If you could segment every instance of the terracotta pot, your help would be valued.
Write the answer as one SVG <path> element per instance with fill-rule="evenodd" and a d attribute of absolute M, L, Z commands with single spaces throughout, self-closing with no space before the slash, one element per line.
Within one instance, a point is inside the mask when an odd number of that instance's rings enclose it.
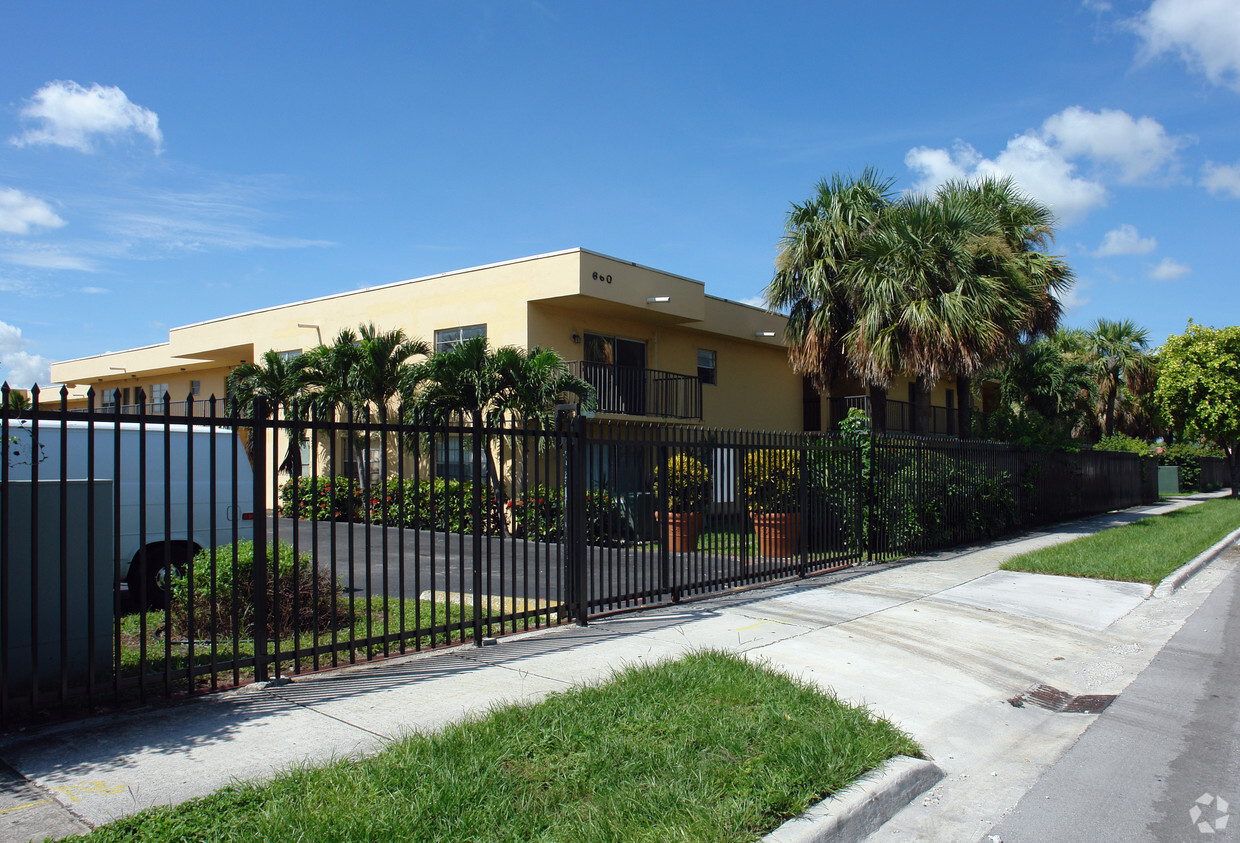
<path fill-rule="evenodd" d="M 801 513 L 762 513 L 752 512 L 751 516 L 755 529 L 759 556 L 770 558 L 785 558 L 797 555 L 799 551 L 801 524 Z"/>
<path fill-rule="evenodd" d="M 690 552 L 695 550 L 698 539 L 702 531 L 702 512 L 657 512 L 656 516 L 660 523 L 667 523 L 668 545 L 670 552 Z"/>

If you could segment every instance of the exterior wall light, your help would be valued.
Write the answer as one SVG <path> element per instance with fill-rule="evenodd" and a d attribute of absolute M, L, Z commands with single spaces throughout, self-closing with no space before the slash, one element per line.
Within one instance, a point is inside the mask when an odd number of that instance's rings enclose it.
<path fill-rule="evenodd" d="M 670 301 L 670 296 L 650 296 L 652 297 L 647 297 L 646 301 L 648 304 L 661 303 L 666 303 Z"/>
<path fill-rule="evenodd" d="M 771 338 L 775 336 L 775 331 L 756 331 L 754 335 L 756 337 Z"/>
<path fill-rule="evenodd" d="M 571 336 L 571 341 L 575 344 L 580 344 L 582 340 L 580 334 L 574 331 Z"/>

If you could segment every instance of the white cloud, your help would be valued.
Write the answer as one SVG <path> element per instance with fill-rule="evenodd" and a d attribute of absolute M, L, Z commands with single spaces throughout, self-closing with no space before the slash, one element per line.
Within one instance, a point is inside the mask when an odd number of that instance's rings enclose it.
<path fill-rule="evenodd" d="M 1120 181 L 1130 183 L 1156 175 L 1174 162 L 1178 148 L 1184 145 L 1186 139 L 1170 137 L 1163 126 L 1148 116 L 1135 118 L 1121 110 L 1103 109 L 1098 112 L 1091 112 L 1078 106 L 1072 106 L 1046 120 L 1042 128 L 1042 136 L 1054 143 L 1064 158 L 1086 157 L 1101 165 L 1117 167 Z"/>
<path fill-rule="evenodd" d="M 1179 263 L 1170 258 L 1164 258 L 1159 264 L 1150 268 L 1149 277 L 1155 280 L 1165 281 L 1176 280 L 1186 275 L 1191 272 L 1191 267 Z"/>
<path fill-rule="evenodd" d="M 1112 11 L 1112 4 L 1106 0 L 1083 0 L 1082 4 L 1086 9 L 1100 13 Z"/>
<path fill-rule="evenodd" d="M 32 226 L 40 226 L 46 228 L 58 228 L 65 225 L 65 221 L 58 216 L 46 202 L 11 188 L 0 188 L 0 232 L 23 235 L 28 234 Z"/>
<path fill-rule="evenodd" d="M 1240 92 L 1240 4 L 1232 0 L 1155 0 L 1149 8 L 1131 23 L 1143 41 L 1141 58 L 1148 59 L 1170 52 L 1178 55 L 1192 70 L 1204 74 L 1213 84 L 1226 86 Z"/>
<path fill-rule="evenodd" d="M 1228 196 L 1232 198 L 1240 198 L 1240 164 L 1234 165 L 1218 164 L 1214 162 L 1207 162 L 1202 168 L 1201 185 L 1207 188 L 1212 194 Z"/>
<path fill-rule="evenodd" d="M 116 138 L 137 134 L 149 138 L 158 154 L 163 143 L 156 113 L 133 103 L 120 88 L 94 85 L 86 88 L 73 81 L 53 81 L 38 90 L 20 112 L 22 119 L 40 123 L 10 140 L 16 145 L 52 144 L 89 152 L 93 151 L 92 138 L 98 136 Z"/>
<path fill-rule="evenodd" d="M 15 387 L 26 388 L 36 383 L 46 384 L 50 379 L 50 359 L 26 351 L 30 344 L 22 335 L 19 328 L 0 321 L 0 378 Z"/>
<path fill-rule="evenodd" d="M 1157 240 L 1151 237 L 1142 238 L 1134 225 L 1124 224 L 1106 233 L 1100 246 L 1093 254 L 1096 257 L 1149 254 L 1157 247 Z"/>
<path fill-rule="evenodd" d="M 1090 303 L 1091 299 L 1082 295 L 1081 290 L 1087 285 L 1080 281 L 1062 292 L 1053 293 L 1061 303 L 1064 315 L 1074 315 L 1080 312 L 1083 307 Z"/>
<path fill-rule="evenodd" d="M 910 150 L 905 159 L 906 165 L 923 176 L 913 187 L 914 192 L 930 192 L 949 179 L 973 179 L 989 176 L 1011 176 L 1024 191 L 1051 207 L 1061 220 L 1070 221 L 1084 217 L 1090 211 L 1106 203 L 1107 191 L 1103 184 L 1075 175 L 1075 165 L 1034 133 L 1030 132 L 1012 139 L 1001 153 L 993 159 L 985 158 L 968 144 L 958 141 L 951 151 L 921 147 Z"/>
<path fill-rule="evenodd" d="M 917 147 L 906 153 L 905 164 L 920 176 L 911 191 L 928 193 L 950 179 L 973 179 L 989 176 L 1011 176 L 1024 191 L 1051 207 L 1063 222 L 1074 222 L 1108 201 L 1108 190 L 1101 179 L 1114 175 L 1121 183 L 1153 178 L 1174 168 L 1177 150 L 1187 139 L 1168 136 L 1163 126 L 1148 116 L 1135 119 L 1121 110 L 1091 112 L 1074 105 L 1047 119 L 1041 127 L 1013 137 L 997 156 L 988 159 L 969 144 L 958 139 L 951 149 Z M 1083 163 L 1091 166 L 1090 174 L 1082 174 L 1077 168 Z"/>
<path fill-rule="evenodd" d="M 84 294 L 96 295 L 103 294 L 107 294 L 111 292 L 109 289 L 93 286 L 87 286 L 80 288 L 80 292 Z"/>
<path fill-rule="evenodd" d="M 55 249 L 45 249 L 28 248 L 0 254 L 0 261 L 14 265 L 40 269 L 71 270 L 93 272 L 98 270 L 98 266 L 93 260 L 65 253 Z"/>
<path fill-rule="evenodd" d="M 767 306 L 764 296 L 759 295 L 739 299 L 740 303 L 755 307 L 764 308 Z"/>

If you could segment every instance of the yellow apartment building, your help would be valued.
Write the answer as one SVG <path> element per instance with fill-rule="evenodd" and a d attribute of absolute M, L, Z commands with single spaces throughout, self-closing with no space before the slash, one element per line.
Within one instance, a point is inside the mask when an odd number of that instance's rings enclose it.
<path fill-rule="evenodd" d="M 70 387 L 70 407 L 85 407 L 87 389 L 94 388 L 97 406 L 111 408 L 115 399 L 130 409 L 140 389 L 153 409 L 161 409 L 165 393 L 175 406 L 187 398 L 223 397 L 227 375 L 235 365 L 254 361 L 269 349 L 292 356 L 333 339 L 340 330 L 373 321 L 381 330 L 399 328 L 441 350 L 472 336 L 485 335 L 493 347 L 508 345 L 553 348 L 599 390 L 599 419 L 685 423 L 716 427 L 784 431 L 820 430 L 834 426 L 850 406 L 868 406 L 863 384 L 842 379 L 829 397 L 821 396 L 788 366 L 783 336 L 785 318 L 756 307 L 708 295 L 702 282 L 578 248 L 471 268 L 271 307 L 170 329 L 166 343 L 54 363 L 51 379 Z M 940 383 L 931 395 L 932 414 L 929 432 L 954 433 L 954 384 Z M 910 430 L 906 378 L 889 389 L 888 430 Z"/>

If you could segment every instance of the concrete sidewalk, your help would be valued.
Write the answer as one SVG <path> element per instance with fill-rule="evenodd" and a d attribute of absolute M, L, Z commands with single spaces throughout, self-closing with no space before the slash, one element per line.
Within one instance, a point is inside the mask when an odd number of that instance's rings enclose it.
<path fill-rule="evenodd" d="M 102 718 L 0 738 L 0 758 L 22 777 L 0 793 L 0 842 L 71 833 L 152 805 L 169 804 L 211 792 L 236 778 L 266 777 L 287 766 L 377 750 L 393 737 L 413 730 L 431 730 L 502 701 L 532 701 L 576 684 L 601 681 L 619 664 L 669 658 L 703 646 L 732 650 L 833 689 L 843 699 L 866 703 L 920 740 L 948 777 L 874 835 L 874 839 L 975 839 L 991 827 L 1075 741 L 1096 717 L 1009 706 L 1006 700 L 1041 683 L 1075 694 L 1118 694 L 1138 675 L 1222 577 L 1219 566 L 1208 567 L 1170 598 L 1151 600 L 1149 586 L 1001 572 L 998 564 L 1016 554 L 1187 505 L 1188 499 L 1080 521 L 992 545 L 847 571 L 840 574 L 595 621 L 589 628 L 566 627 L 502 639 L 495 647 L 464 647 L 200 699 L 186 704 Z"/>

